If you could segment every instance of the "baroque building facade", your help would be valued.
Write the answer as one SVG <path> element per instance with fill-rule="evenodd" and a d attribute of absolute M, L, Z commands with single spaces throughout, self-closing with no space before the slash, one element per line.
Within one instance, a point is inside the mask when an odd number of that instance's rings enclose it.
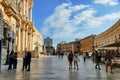
<path fill-rule="evenodd" d="M 72 52 L 76 51 L 80 53 L 84 52 L 88 52 L 96 50 L 99 50 L 104 52 L 104 50 L 114 50 L 116 54 L 119 54 L 120 56 L 120 18 L 114 25 L 102 33 L 101 33 L 97 35 L 91 35 L 76 41 L 76 40 L 72 42 L 66 43 L 59 43 L 57 46 L 57 52 L 63 52 L 65 53 L 69 51 L 74 51 Z"/>
<path fill-rule="evenodd" d="M 32 50 L 34 55 L 32 56 L 36 57 L 40 57 L 40 55 L 43 51 L 42 50 L 42 36 L 38 30 L 34 27 L 35 33 L 34 31 L 33 40 L 33 47 L 32 45 L 33 49 L 34 50 Z"/>
<path fill-rule="evenodd" d="M 57 44 L 57 49 L 56 50 L 57 54 L 64 53 L 67 51 L 67 43 L 63 41 L 61 43 Z"/>
<path fill-rule="evenodd" d="M 75 41 L 69 42 L 70 43 L 64 42 L 62 41 L 61 43 L 57 44 L 57 53 L 65 53 L 63 54 L 67 55 L 67 53 L 71 51 L 73 52 L 77 51 L 76 52 L 80 53 L 80 40 L 76 39 Z"/>
<path fill-rule="evenodd" d="M 13 48 L 16 52 L 20 53 L 18 55 L 18 56 L 22 57 L 25 50 L 26 49 L 33 52 L 33 56 L 34 55 L 35 49 L 34 45 L 37 45 L 33 43 L 36 39 L 39 44 L 43 43 L 42 42 L 42 36 L 36 29 L 34 25 L 34 22 L 32 20 L 32 12 L 33 4 L 34 6 L 33 0 L 0 0 L 0 11 L 1 9 L 0 22 L 1 22 L 0 29 L 1 30 L 3 31 L 2 34 L 4 36 L 3 43 L 3 55 L 5 54 L 8 49 L 8 46 L 9 48 L 9 53 Z M 40 46 L 41 49 L 39 50 L 42 50 L 42 47 Z M 10 38 L 10 40 L 7 39 Z M 35 35 L 38 34 L 37 36 Z M 9 42 L 9 46 L 8 45 Z M 37 38 L 38 37 L 40 38 Z"/>
<path fill-rule="evenodd" d="M 48 38 L 44 39 L 44 47 L 46 51 L 45 52 L 50 55 L 54 55 L 55 53 L 55 49 L 53 45 L 53 40 L 51 38 L 47 37 Z"/>
<path fill-rule="evenodd" d="M 84 52 L 88 52 L 94 50 L 94 41 L 95 35 L 92 35 L 88 36 L 80 40 L 80 49 L 81 53 Z"/>
<path fill-rule="evenodd" d="M 107 49 L 111 50 L 114 50 L 118 52 L 116 53 L 120 53 L 120 48 L 119 50 L 120 44 L 120 20 L 118 20 L 114 25 L 102 33 L 98 35 L 95 37 L 95 41 L 94 45 L 96 50 L 109 50 Z"/>

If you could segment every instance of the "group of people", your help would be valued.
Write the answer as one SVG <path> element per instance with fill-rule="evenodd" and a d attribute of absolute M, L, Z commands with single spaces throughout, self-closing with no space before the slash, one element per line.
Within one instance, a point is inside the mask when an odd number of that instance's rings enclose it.
<path fill-rule="evenodd" d="M 65 53 L 58 53 L 58 56 L 59 58 L 63 58 L 64 54 Z"/>
<path fill-rule="evenodd" d="M 25 54 L 23 58 L 23 63 L 22 70 L 23 72 L 25 68 L 26 71 L 30 71 L 30 67 L 31 59 L 31 52 L 29 51 L 25 51 Z"/>
<path fill-rule="evenodd" d="M 17 52 L 15 52 L 12 50 L 9 56 L 9 63 L 8 70 L 13 70 L 11 69 L 16 70 L 17 68 Z"/>
<path fill-rule="evenodd" d="M 110 67 L 110 73 L 113 73 L 112 67 L 113 68 L 113 65 L 112 62 L 114 60 L 114 57 L 115 57 L 114 54 L 112 53 L 112 51 L 109 51 L 110 50 L 106 51 L 105 56 L 104 57 L 102 57 L 101 52 L 100 51 L 95 51 L 93 52 L 92 57 L 94 56 L 94 62 L 95 62 L 95 69 L 101 70 L 101 66 L 100 66 L 102 63 L 105 63 L 105 66 L 106 66 L 106 72 L 108 72 L 108 69 Z M 68 61 L 69 61 L 69 70 L 72 69 L 72 65 L 74 63 L 74 69 L 76 69 L 79 70 L 79 68 L 78 68 L 78 63 L 81 60 L 79 59 L 79 54 L 75 51 L 75 52 L 70 51 L 67 56 L 68 57 Z M 86 53 L 84 53 L 82 55 L 83 56 L 83 60 L 85 63 L 87 56 Z M 103 59 L 102 58 L 103 58 Z"/>
<path fill-rule="evenodd" d="M 95 64 L 95 69 L 97 69 L 101 70 L 100 65 L 101 63 L 104 62 L 106 67 L 106 72 L 108 72 L 108 67 L 110 67 L 110 73 L 113 73 L 112 69 L 113 67 L 112 61 L 114 60 L 114 53 L 113 55 L 112 51 L 108 51 L 110 50 L 106 51 L 106 53 L 104 57 L 103 56 L 103 61 L 100 59 L 102 58 L 101 53 L 102 52 L 96 51 L 94 53 L 95 57 L 95 61 L 96 65 Z"/>
<path fill-rule="evenodd" d="M 17 52 L 15 52 L 12 50 L 9 55 L 8 57 L 9 61 L 8 71 L 9 70 L 16 70 L 17 68 L 17 55 L 18 57 Z M 25 51 L 25 56 L 24 54 L 23 61 L 22 70 L 23 72 L 25 68 L 26 71 L 30 71 L 30 67 L 31 59 L 31 52 L 29 51 Z"/>
<path fill-rule="evenodd" d="M 69 67 L 69 70 L 72 69 L 72 64 L 74 61 L 74 69 L 75 69 L 79 70 L 78 65 L 78 61 L 80 61 L 79 57 L 78 57 L 79 55 L 75 50 L 74 54 L 71 50 L 68 54 Z"/>
<path fill-rule="evenodd" d="M 69 65 L 69 70 L 72 69 L 73 62 L 74 64 L 74 69 L 80 70 L 79 69 L 78 64 L 79 60 L 80 62 L 79 55 L 76 51 L 74 52 L 70 51 L 67 56 L 68 57 Z M 106 72 L 108 72 L 108 67 L 110 67 L 110 72 L 113 73 L 112 68 L 112 60 L 114 60 L 114 56 L 112 52 L 110 51 L 106 51 L 106 53 L 103 60 L 105 62 L 106 68 Z M 11 69 L 16 70 L 17 68 L 17 52 L 15 52 L 12 50 L 9 55 L 9 63 L 8 70 L 13 70 Z M 31 52 L 29 51 L 25 51 L 25 54 L 23 58 L 23 63 L 22 70 L 25 71 L 23 70 L 30 71 L 31 56 Z M 102 63 L 101 57 L 102 59 L 101 52 L 99 51 L 94 51 L 92 55 L 94 59 L 93 59 L 95 62 L 95 69 L 101 70 L 100 64 Z M 84 63 L 86 60 L 86 55 L 87 54 L 83 53 L 83 57 Z"/>

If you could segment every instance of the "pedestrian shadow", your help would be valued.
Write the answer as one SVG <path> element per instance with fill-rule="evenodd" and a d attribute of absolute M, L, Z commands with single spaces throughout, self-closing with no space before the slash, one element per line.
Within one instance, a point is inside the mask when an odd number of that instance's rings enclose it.
<path fill-rule="evenodd" d="M 16 75 L 20 75 L 16 77 L 17 79 L 30 80 L 32 79 L 31 74 L 32 76 L 31 72 L 25 71 L 21 71 L 23 72 L 20 72 Z"/>

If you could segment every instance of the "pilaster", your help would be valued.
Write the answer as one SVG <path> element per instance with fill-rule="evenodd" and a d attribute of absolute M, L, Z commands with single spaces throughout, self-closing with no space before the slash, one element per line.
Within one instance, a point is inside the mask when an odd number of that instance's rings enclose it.
<path fill-rule="evenodd" d="M 21 37 L 20 33 L 21 35 L 20 28 L 19 26 L 17 29 L 16 35 L 17 33 L 16 37 L 17 35 L 17 46 L 16 44 L 17 48 L 17 52 L 21 51 L 20 50 L 20 42 L 21 38 L 20 35 Z"/>
<path fill-rule="evenodd" d="M 26 30 L 28 30 L 26 27 L 25 34 L 25 48 L 29 47 L 28 46 L 28 31 Z M 27 25 L 25 26 L 27 27 Z"/>
<path fill-rule="evenodd" d="M 32 23 L 32 8 L 30 8 L 30 20 Z"/>
<path fill-rule="evenodd" d="M 28 5 L 28 1 L 30 0 L 26 0 L 26 17 L 28 21 L 28 10 L 29 12 Z"/>

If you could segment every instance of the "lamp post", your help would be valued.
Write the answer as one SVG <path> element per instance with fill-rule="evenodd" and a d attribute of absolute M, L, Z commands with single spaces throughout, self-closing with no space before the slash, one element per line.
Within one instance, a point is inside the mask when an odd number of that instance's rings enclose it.
<path fill-rule="evenodd" d="M 10 46 L 9 45 L 11 44 L 9 44 L 11 40 L 11 32 L 9 30 L 8 35 L 8 39 L 7 37 L 8 43 L 7 52 L 5 65 L 8 65 L 9 63 L 9 58 Z"/>

